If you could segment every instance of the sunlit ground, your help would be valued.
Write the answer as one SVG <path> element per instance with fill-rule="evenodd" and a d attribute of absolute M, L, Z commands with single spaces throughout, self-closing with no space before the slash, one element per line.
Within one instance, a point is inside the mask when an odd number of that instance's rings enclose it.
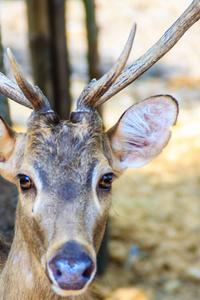
<path fill-rule="evenodd" d="M 171 94 L 180 102 L 180 113 L 177 125 L 172 129 L 173 133 L 170 143 L 160 156 L 148 166 L 135 170 L 128 170 L 122 178 L 114 185 L 113 194 L 113 200 L 110 216 L 110 259 L 108 269 L 105 275 L 94 283 L 94 299 L 119 300 L 182 300 L 200 299 L 200 249 L 199 245 L 200 237 L 200 164 L 199 159 L 200 143 L 200 46 L 198 39 L 200 32 L 200 24 L 197 24 L 188 32 L 169 54 L 164 57 L 148 75 L 142 78 L 104 105 L 104 118 L 106 127 L 113 125 L 123 112 L 127 108 L 135 102 L 153 95 L 164 93 Z M 129 63 L 142 54 L 150 47 L 173 22 L 188 5 L 190 1 L 137 0 L 133 1 L 107 0 L 98 0 L 97 5 L 97 14 L 100 31 L 100 48 L 102 68 L 105 72 L 117 58 L 128 35 L 129 30 L 133 21 L 137 21 L 138 27 L 134 48 Z M 70 0 L 69 5 L 68 20 L 69 46 L 71 53 L 72 73 L 72 93 L 75 100 L 87 82 L 87 74 L 85 58 L 86 49 L 83 8 L 80 1 Z M 27 49 L 25 9 L 24 2 L 10 2 L 3 1 L 1 7 L 1 15 L 4 44 L 12 47 L 26 75 L 31 81 L 29 55 Z M 15 127 L 21 129 L 30 112 L 13 103 L 11 109 Z M 6 60 L 6 69 L 10 69 Z"/>

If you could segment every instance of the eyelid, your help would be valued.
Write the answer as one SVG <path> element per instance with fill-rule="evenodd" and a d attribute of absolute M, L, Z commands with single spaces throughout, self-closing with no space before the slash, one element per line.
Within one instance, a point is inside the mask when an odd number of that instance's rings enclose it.
<path fill-rule="evenodd" d="M 21 175 L 25 175 L 21 173 L 20 173 L 15 176 L 15 180 L 19 180 Z"/>
<path fill-rule="evenodd" d="M 117 176 L 113 171 L 112 169 L 112 171 L 104 173 L 100 178 L 101 178 L 105 175 L 111 175 L 113 180 L 112 182 L 118 178 Z"/>
<path fill-rule="evenodd" d="M 25 173 L 20 173 L 16 175 L 15 178 L 16 180 L 20 179 L 21 176 L 26 176 L 30 178 L 32 180 L 30 176 Z"/>

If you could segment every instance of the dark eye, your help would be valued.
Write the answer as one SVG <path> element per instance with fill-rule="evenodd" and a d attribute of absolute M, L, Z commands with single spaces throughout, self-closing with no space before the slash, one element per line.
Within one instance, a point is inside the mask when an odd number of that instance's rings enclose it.
<path fill-rule="evenodd" d="M 112 173 L 107 173 L 109 174 L 105 174 L 101 179 L 99 183 L 99 187 L 100 189 L 109 190 L 111 189 L 111 185 L 113 181 L 113 178 L 114 174 Z"/>
<path fill-rule="evenodd" d="M 30 189 L 34 187 L 34 183 L 33 182 L 27 175 L 19 174 L 18 177 L 20 182 L 20 186 L 22 190 L 26 190 Z"/>

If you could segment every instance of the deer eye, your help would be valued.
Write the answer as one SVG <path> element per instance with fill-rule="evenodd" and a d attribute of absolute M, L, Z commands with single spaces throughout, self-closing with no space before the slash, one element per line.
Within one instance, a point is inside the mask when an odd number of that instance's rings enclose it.
<path fill-rule="evenodd" d="M 16 177 L 18 177 L 20 182 L 20 186 L 22 190 L 26 190 L 30 189 L 34 187 L 34 183 L 33 182 L 28 176 L 23 174 L 20 174 Z"/>
<path fill-rule="evenodd" d="M 113 173 L 109 173 L 104 175 L 103 176 L 100 181 L 99 183 L 99 187 L 100 189 L 109 190 L 111 189 L 111 185 L 113 181 L 113 177 L 114 175 Z"/>

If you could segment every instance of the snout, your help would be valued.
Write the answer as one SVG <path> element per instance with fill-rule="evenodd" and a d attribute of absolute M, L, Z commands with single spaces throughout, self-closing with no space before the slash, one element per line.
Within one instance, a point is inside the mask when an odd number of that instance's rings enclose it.
<path fill-rule="evenodd" d="M 55 286 L 62 290 L 67 291 L 77 291 L 85 290 L 94 277 L 96 270 L 96 264 L 91 254 L 87 251 L 85 247 L 75 241 L 69 241 L 64 244 L 53 256 L 49 261 L 47 265 L 47 269 L 48 275 L 51 280 Z"/>

